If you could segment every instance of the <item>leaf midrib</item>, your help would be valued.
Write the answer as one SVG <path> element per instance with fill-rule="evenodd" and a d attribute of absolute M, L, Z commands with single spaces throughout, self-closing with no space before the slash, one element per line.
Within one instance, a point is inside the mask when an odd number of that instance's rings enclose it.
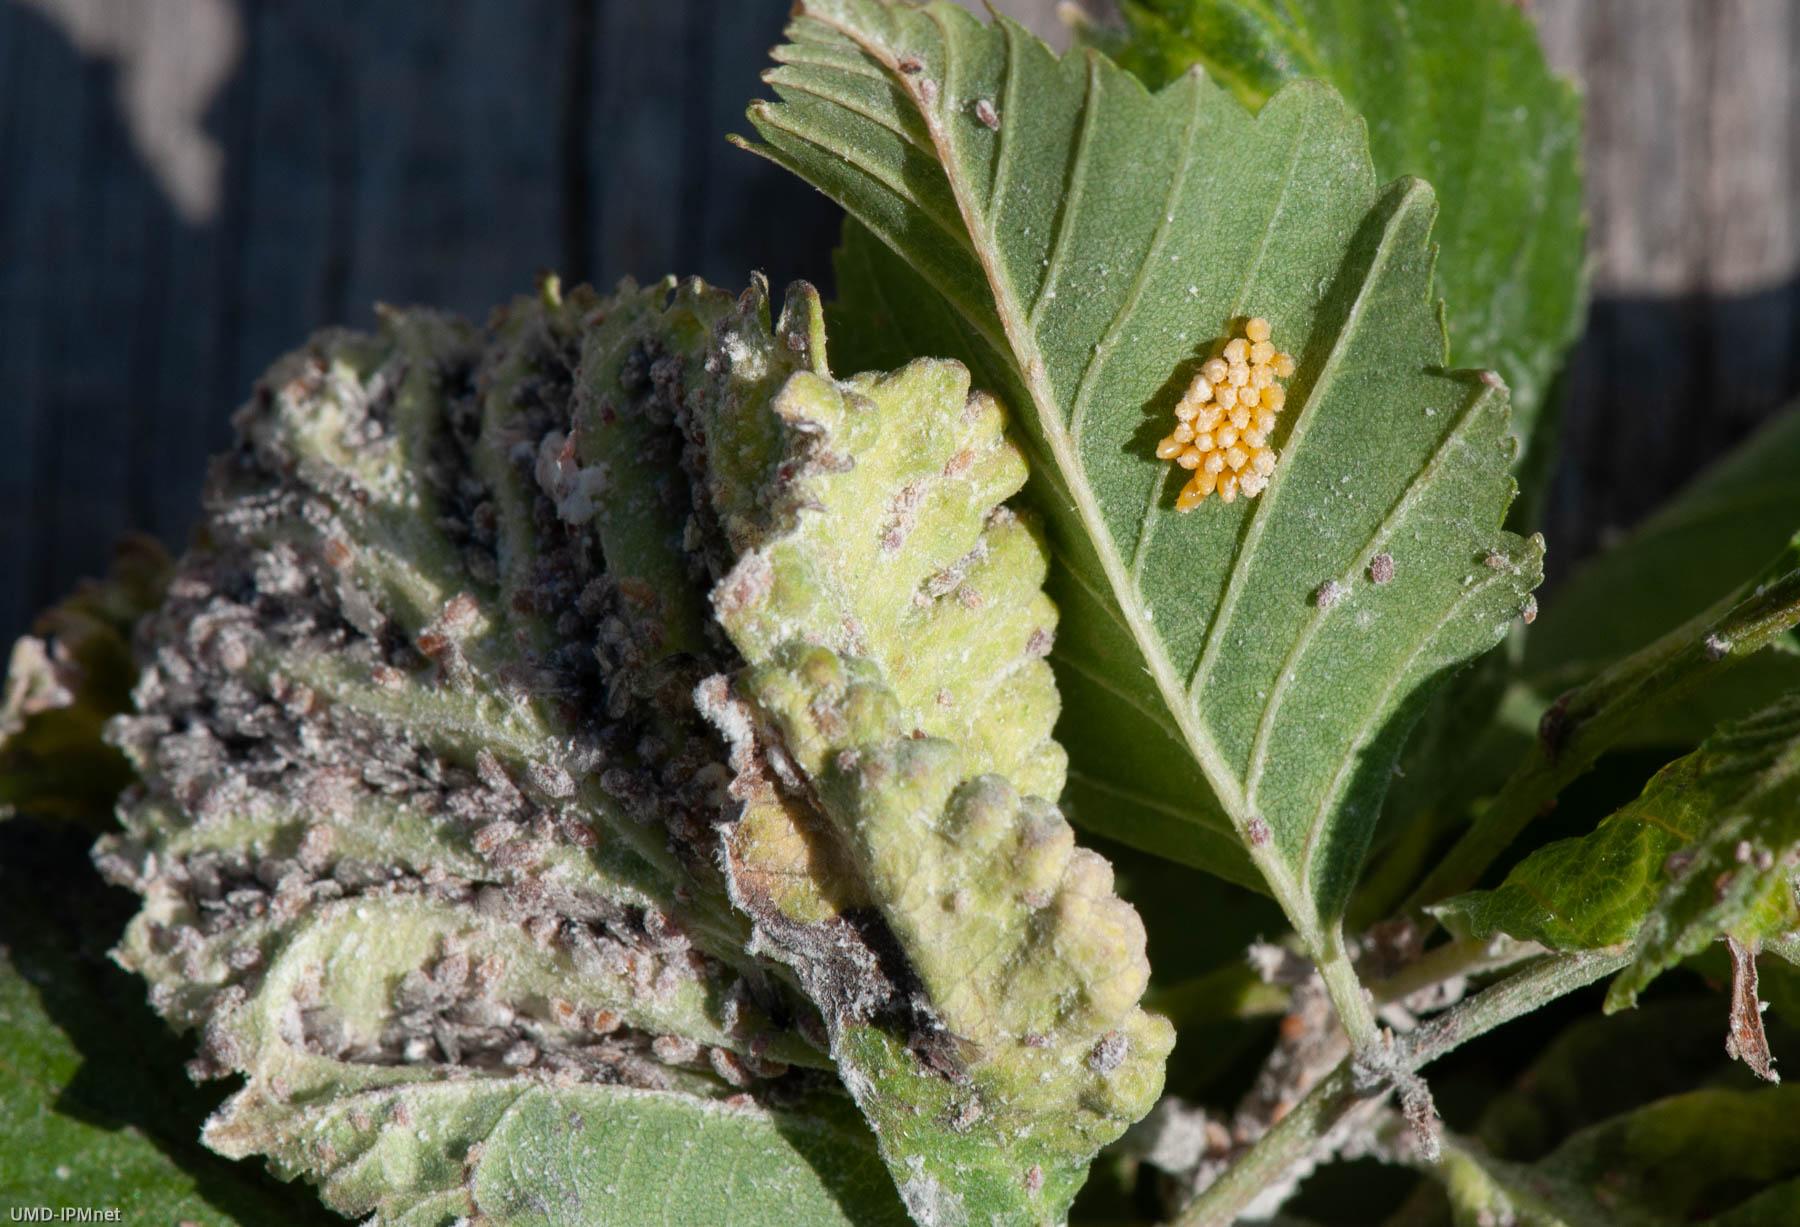
<path fill-rule="evenodd" d="M 1182 693 L 1160 644 L 1147 638 L 1143 611 L 1135 606 L 1127 575 L 1090 490 L 1084 465 L 1073 451 L 1047 383 L 1047 371 L 1009 275 L 994 260 L 991 245 L 977 244 L 975 253 L 995 299 L 996 315 L 1005 334 L 1010 355 L 1037 410 L 1040 426 L 1060 472 L 1073 474 L 1081 480 L 1063 484 L 1089 539 L 1133 639 L 1194 760 L 1242 837 L 1245 820 L 1241 787 L 1208 731 L 1196 723 L 1186 702 L 1171 701 Z M 886 48 L 864 37 L 860 31 L 809 10 L 806 15 L 847 38 L 886 68 L 921 114 L 938 154 L 938 163 L 962 215 L 967 234 L 984 233 L 972 211 L 967 182 L 957 173 L 946 134 L 929 107 L 924 106 Z M 1310 917 L 1286 863 L 1272 853 L 1272 840 L 1259 845 L 1244 837 L 1244 845 L 1294 918 Z M 946 80 L 954 41 L 935 10 L 923 10 L 944 36 Z M 1095 70 L 1096 53 L 1089 51 L 1090 80 Z M 963 312 L 979 330 L 987 331 L 964 307 Z"/>

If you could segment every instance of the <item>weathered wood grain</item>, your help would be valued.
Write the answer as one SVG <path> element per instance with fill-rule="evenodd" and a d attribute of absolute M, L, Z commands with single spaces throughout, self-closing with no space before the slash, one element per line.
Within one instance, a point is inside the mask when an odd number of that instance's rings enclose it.
<path fill-rule="evenodd" d="M 1800 4 L 1790 0 L 1537 0 L 1535 8 L 1551 62 L 1582 84 L 1587 100 L 1587 165 L 1596 294 L 1588 329 L 1570 367 L 1563 456 L 1548 512 L 1554 574 L 1651 510 L 1691 475 L 1800 393 L 1800 84 Z"/>
<path fill-rule="evenodd" d="M 543 267 L 602 283 L 676 270 L 739 284 L 753 266 L 779 284 L 802 274 L 827 283 L 836 214 L 823 198 L 727 144 L 787 11 L 778 0 L 0 0 L 0 639 L 15 635 L 35 609 L 105 562 L 112 539 L 136 526 L 178 544 L 191 521 L 206 455 L 226 440 L 228 414 L 266 363 L 326 322 L 369 323 L 373 301 L 430 302 L 472 314 L 525 288 Z M 1585 84 L 1596 291 L 1591 327 L 1570 369 L 1566 456 L 1548 512 L 1553 568 L 1561 570 L 1614 529 L 1632 522 L 1800 389 L 1800 3 L 1795 0 L 1535 0 L 1551 60 Z M 1002 8 L 1053 34 L 1055 0 L 1003 0 Z M 224 84 L 206 101 L 200 88 L 215 70 Z M 219 156 L 216 179 L 200 167 L 210 146 Z"/>

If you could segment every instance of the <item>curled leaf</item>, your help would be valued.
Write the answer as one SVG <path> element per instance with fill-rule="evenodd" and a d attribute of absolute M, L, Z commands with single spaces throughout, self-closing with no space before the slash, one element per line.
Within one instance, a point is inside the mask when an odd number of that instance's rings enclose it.
<path fill-rule="evenodd" d="M 705 448 L 712 501 L 735 558 L 711 594 L 716 617 L 747 666 L 701 686 L 701 706 L 731 743 L 746 812 L 812 811 L 777 824 L 801 833 L 765 860 L 740 842 L 729 863 L 737 899 L 759 923 L 758 942 L 791 964 L 825 1011 L 841 1073 L 871 1119 L 914 1215 L 988 1213 L 1060 1217 L 1093 1152 L 1151 1107 L 1171 1031 L 1136 1007 L 1148 980 L 1142 923 L 1113 892 L 1111 870 L 1099 856 L 1074 848 L 1073 832 L 1055 808 L 1066 760 L 1050 733 L 1059 706 L 1047 661 L 1056 615 L 1041 589 L 1047 562 L 1034 530 L 1001 504 L 1025 482 L 1025 462 L 1003 435 L 1004 414 L 957 363 L 923 360 L 892 373 L 833 381 L 825 364 L 823 319 L 814 294 L 794 292 L 772 339 L 747 314 L 725 348 L 765 359 L 710 402 L 714 415 L 689 440 Z M 863 893 L 879 910 L 919 990 L 903 1012 L 917 1056 L 908 1061 L 869 1021 L 908 995 L 873 958 L 842 957 L 852 909 L 794 905 L 792 849 L 834 843 L 847 851 Z M 951 1074 L 954 1094 L 928 1076 L 930 1068 Z M 762 372 L 797 368 L 782 381 Z"/>
<path fill-rule="evenodd" d="M 214 467 L 205 532 L 145 629 L 146 669 L 112 735 L 141 777 L 97 862 L 146 901 L 119 951 L 167 1018 L 202 1035 L 196 1075 L 248 1078 L 208 1127 L 210 1144 L 316 1180 L 333 1207 L 395 1225 L 471 1216 L 496 1223 L 764 1219 L 793 1212 L 880 1222 L 899 1213 L 891 1188 L 870 1187 L 880 1154 L 912 1213 L 1060 1220 L 1093 1155 L 1155 1100 L 1170 1032 L 1136 1006 L 1148 978 L 1141 925 L 1053 806 L 1062 784 L 1043 554 L 1033 529 L 1001 505 L 1026 479 L 997 407 L 951 362 L 838 381 L 828 371 L 817 294 L 797 286 L 777 326 L 760 283 L 737 301 L 696 281 L 564 293 L 553 280 L 479 331 L 430 312 L 388 312 L 377 336 L 328 332 L 272 370 L 238 419 L 239 444 Z M 693 1180 L 668 1188 L 666 1164 L 693 1151 Z"/>

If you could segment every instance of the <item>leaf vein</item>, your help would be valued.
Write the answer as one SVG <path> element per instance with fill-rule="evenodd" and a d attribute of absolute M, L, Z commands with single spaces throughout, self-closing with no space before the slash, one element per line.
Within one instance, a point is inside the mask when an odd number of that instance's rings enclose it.
<path fill-rule="evenodd" d="M 1303 143 L 1303 129 L 1297 127 L 1280 191 L 1275 196 L 1274 203 L 1265 221 L 1256 254 L 1247 269 L 1230 314 L 1234 317 L 1241 315 L 1251 287 L 1261 270 L 1277 220 L 1283 211 Z M 1156 515 L 1156 508 L 1164 483 L 1160 481 L 1152 484 L 1134 548 L 1131 567 L 1134 584 L 1141 583 L 1142 570 L 1155 530 L 1168 515 Z"/>
<path fill-rule="evenodd" d="M 1470 424 L 1477 420 L 1478 413 L 1493 393 L 1487 389 L 1469 399 L 1458 420 L 1395 501 L 1352 560 L 1350 567 L 1337 581 L 1345 587 L 1353 586 L 1359 573 L 1431 486 Z M 1342 604 L 1316 605 L 1314 613 L 1298 634 L 1282 665 L 1259 720 L 1247 773 L 1246 792 L 1253 806 L 1267 762 L 1270 739 L 1281 707 L 1298 672 L 1300 662 L 1317 634 L 1336 609 L 1342 617 L 1348 606 Z"/>
<path fill-rule="evenodd" d="M 1099 108 L 1096 95 L 1099 89 L 1097 59 L 1090 55 L 1081 110 L 1081 125 L 1068 173 L 1068 189 L 1061 200 L 1049 263 L 1035 299 L 1025 314 L 1025 324 L 1034 334 L 1038 326 L 1038 317 L 1046 302 L 1054 298 L 1058 281 L 1067 265 L 1066 251 L 1074 229 L 1073 219 L 1081 205 L 1085 183 L 1084 170 Z M 1048 407 L 1054 414 L 1057 408 L 1053 402 Z"/>
<path fill-rule="evenodd" d="M 1189 86 L 1193 103 L 1184 135 L 1179 169 L 1172 179 L 1151 242 L 1129 291 L 1102 338 L 1088 351 L 1071 410 L 1069 431 L 1073 446 L 1080 452 L 1085 420 L 1091 406 L 1095 382 L 1110 360 L 1125 326 L 1137 314 L 1143 293 L 1167 238 L 1186 179 L 1192 168 L 1196 138 L 1200 128 L 1202 94 Z"/>
<path fill-rule="evenodd" d="M 935 152 L 915 133 L 910 131 L 890 117 L 882 115 L 857 100 L 834 92 L 806 78 L 790 77 L 782 80 L 777 88 L 814 97 L 863 118 L 900 138 L 912 148 L 928 157 L 935 158 Z"/>
<path fill-rule="evenodd" d="M 856 168 L 930 221 L 963 251 L 974 254 L 968 234 L 951 223 L 936 210 L 928 206 L 903 184 L 895 182 L 888 173 L 865 160 L 833 147 L 779 118 L 774 108 L 763 108 L 762 117 L 770 126 L 807 145 Z"/>
<path fill-rule="evenodd" d="M 1258 500 L 1232 566 L 1225 591 L 1216 610 L 1188 688 L 1190 701 L 1195 701 L 1209 676 L 1247 581 L 1275 506 L 1285 489 L 1292 466 L 1277 466 L 1267 489 Z M 1407 209 L 1397 207 L 1385 227 L 1382 240 L 1357 292 L 1356 298 L 1333 339 L 1332 347 L 1283 446 L 1287 452 L 1298 453 L 1320 405 L 1326 400 L 1349 344 L 1362 325 L 1369 300 L 1381 283 L 1380 271 L 1392 256 L 1397 243 L 1396 232 Z M 1408 191 L 1406 206 L 1424 189 L 1416 185 Z"/>
<path fill-rule="evenodd" d="M 1166 713 L 1157 710 L 1147 705 L 1140 699 L 1108 678 L 1098 666 L 1084 662 L 1078 655 L 1059 651 L 1054 658 L 1069 669 L 1080 675 L 1099 688 L 1108 692 L 1150 720 L 1177 740 L 1181 737 L 1180 732 L 1169 719 Z"/>
<path fill-rule="evenodd" d="M 1315 866 L 1314 852 L 1328 815 L 1334 811 L 1352 765 L 1369 741 L 1369 731 L 1377 725 L 1380 713 L 1387 710 L 1396 690 L 1418 661 L 1432 646 L 1443 629 L 1453 623 L 1470 601 L 1510 577 L 1505 571 L 1495 571 L 1460 595 L 1409 656 L 1393 672 L 1377 704 L 1372 709 L 1376 716 L 1365 723 L 1362 734 L 1347 745 L 1330 785 L 1324 792 L 1309 824 L 1300 859 L 1303 880 L 1310 890 Z"/>

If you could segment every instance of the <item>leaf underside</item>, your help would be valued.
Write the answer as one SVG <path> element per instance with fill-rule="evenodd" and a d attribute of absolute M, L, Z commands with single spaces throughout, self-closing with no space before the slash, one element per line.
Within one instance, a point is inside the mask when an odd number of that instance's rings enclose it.
<path fill-rule="evenodd" d="M 1328 87 L 1306 82 L 1284 88 L 1253 118 L 1221 87 L 1189 75 L 1153 95 L 1099 54 L 1058 58 L 1011 21 L 985 26 L 950 5 L 802 2 L 768 79 L 780 100 L 751 107 L 763 152 L 838 199 L 856 219 L 840 259 L 840 320 L 855 362 L 892 351 L 879 338 L 955 356 L 1014 405 L 1054 559 L 1050 589 L 1062 612 L 1054 659 L 1066 702 L 1058 734 L 1071 756 L 1068 805 L 1088 827 L 1254 885 L 1247 854 L 1301 931 L 1316 940 L 1339 915 L 1377 812 L 1397 745 L 1435 681 L 1501 637 L 1539 577 L 1541 545 L 1500 531 L 1512 492 L 1506 394 L 1494 379 L 1444 371 L 1444 335 L 1431 297 L 1431 189 L 1409 180 L 1378 191 L 1359 121 Z M 1181 387 L 1233 324 L 1252 314 L 1270 319 L 1276 343 L 1300 362 L 1274 442 L 1283 459 L 1261 498 L 1175 514 L 1176 477 L 1151 454 Z M 1377 587 L 1367 570 L 1376 554 L 1392 555 L 1396 578 Z M 1341 599 L 1316 599 L 1329 580 Z"/>
<path fill-rule="evenodd" d="M 695 662 L 650 660 L 663 600 L 607 573 L 593 522 L 607 475 L 567 453 L 579 373 L 614 341 L 630 352 L 642 401 L 652 357 L 702 364 L 725 294 L 673 296 L 665 285 L 602 302 L 586 291 L 512 303 L 484 334 L 432 311 L 386 312 L 378 335 L 328 331 L 274 367 L 238 418 L 239 443 L 211 471 L 205 529 L 141 634 L 151 650 L 129 713 L 109 729 L 141 778 L 95 857 L 104 874 L 145 897 L 117 956 L 150 982 L 152 1004 L 176 1026 L 200 1033 L 196 1076 L 245 1075 L 245 1084 L 207 1124 L 206 1142 L 228 1156 L 266 1155 L 283 1175 L 306 1175 L 334 1210 L 386 1224 L 731 1221 L 901 1222 L 905 1218 L 870 1137 L 800 1026 L 812 1007 L 746 953 L 748 926 L 732 909 L 705 847 L 682 842 L 683 818 L 709 789 L 705 746 L 657 741 L 666 702 L 690 711 Z"/>
<path fill-rule="evenodd" d="M 1436 271 L 1445 302 L 1452 357 L 1458 364 L 1494 368 L 1512 392 L 1512 431 L 1522 442 L 1528 489 L 1546 480 L 1555 418 L 1546 402 L 1561 359 L 1578 331 L 1584 308 L 1586 219 L 1582 191 L 1580 102 L 1573 85 L 1550 72 L 1528 13 L 1507 0 L 1287 0 L 1276 6 L 1256 0 L 1125 0 L 1125 33 L 1095 32 L 1100 44 L 1155 87 L 1199 64 L 1253 110 L 1293 79 L 1316 78 L 1336 87 L 1367 124 L 1373 162 L 1379 178 L 1414 175 L 1433 183 L 1442 209 L 1432 237 L 1440 247 Z"/>

